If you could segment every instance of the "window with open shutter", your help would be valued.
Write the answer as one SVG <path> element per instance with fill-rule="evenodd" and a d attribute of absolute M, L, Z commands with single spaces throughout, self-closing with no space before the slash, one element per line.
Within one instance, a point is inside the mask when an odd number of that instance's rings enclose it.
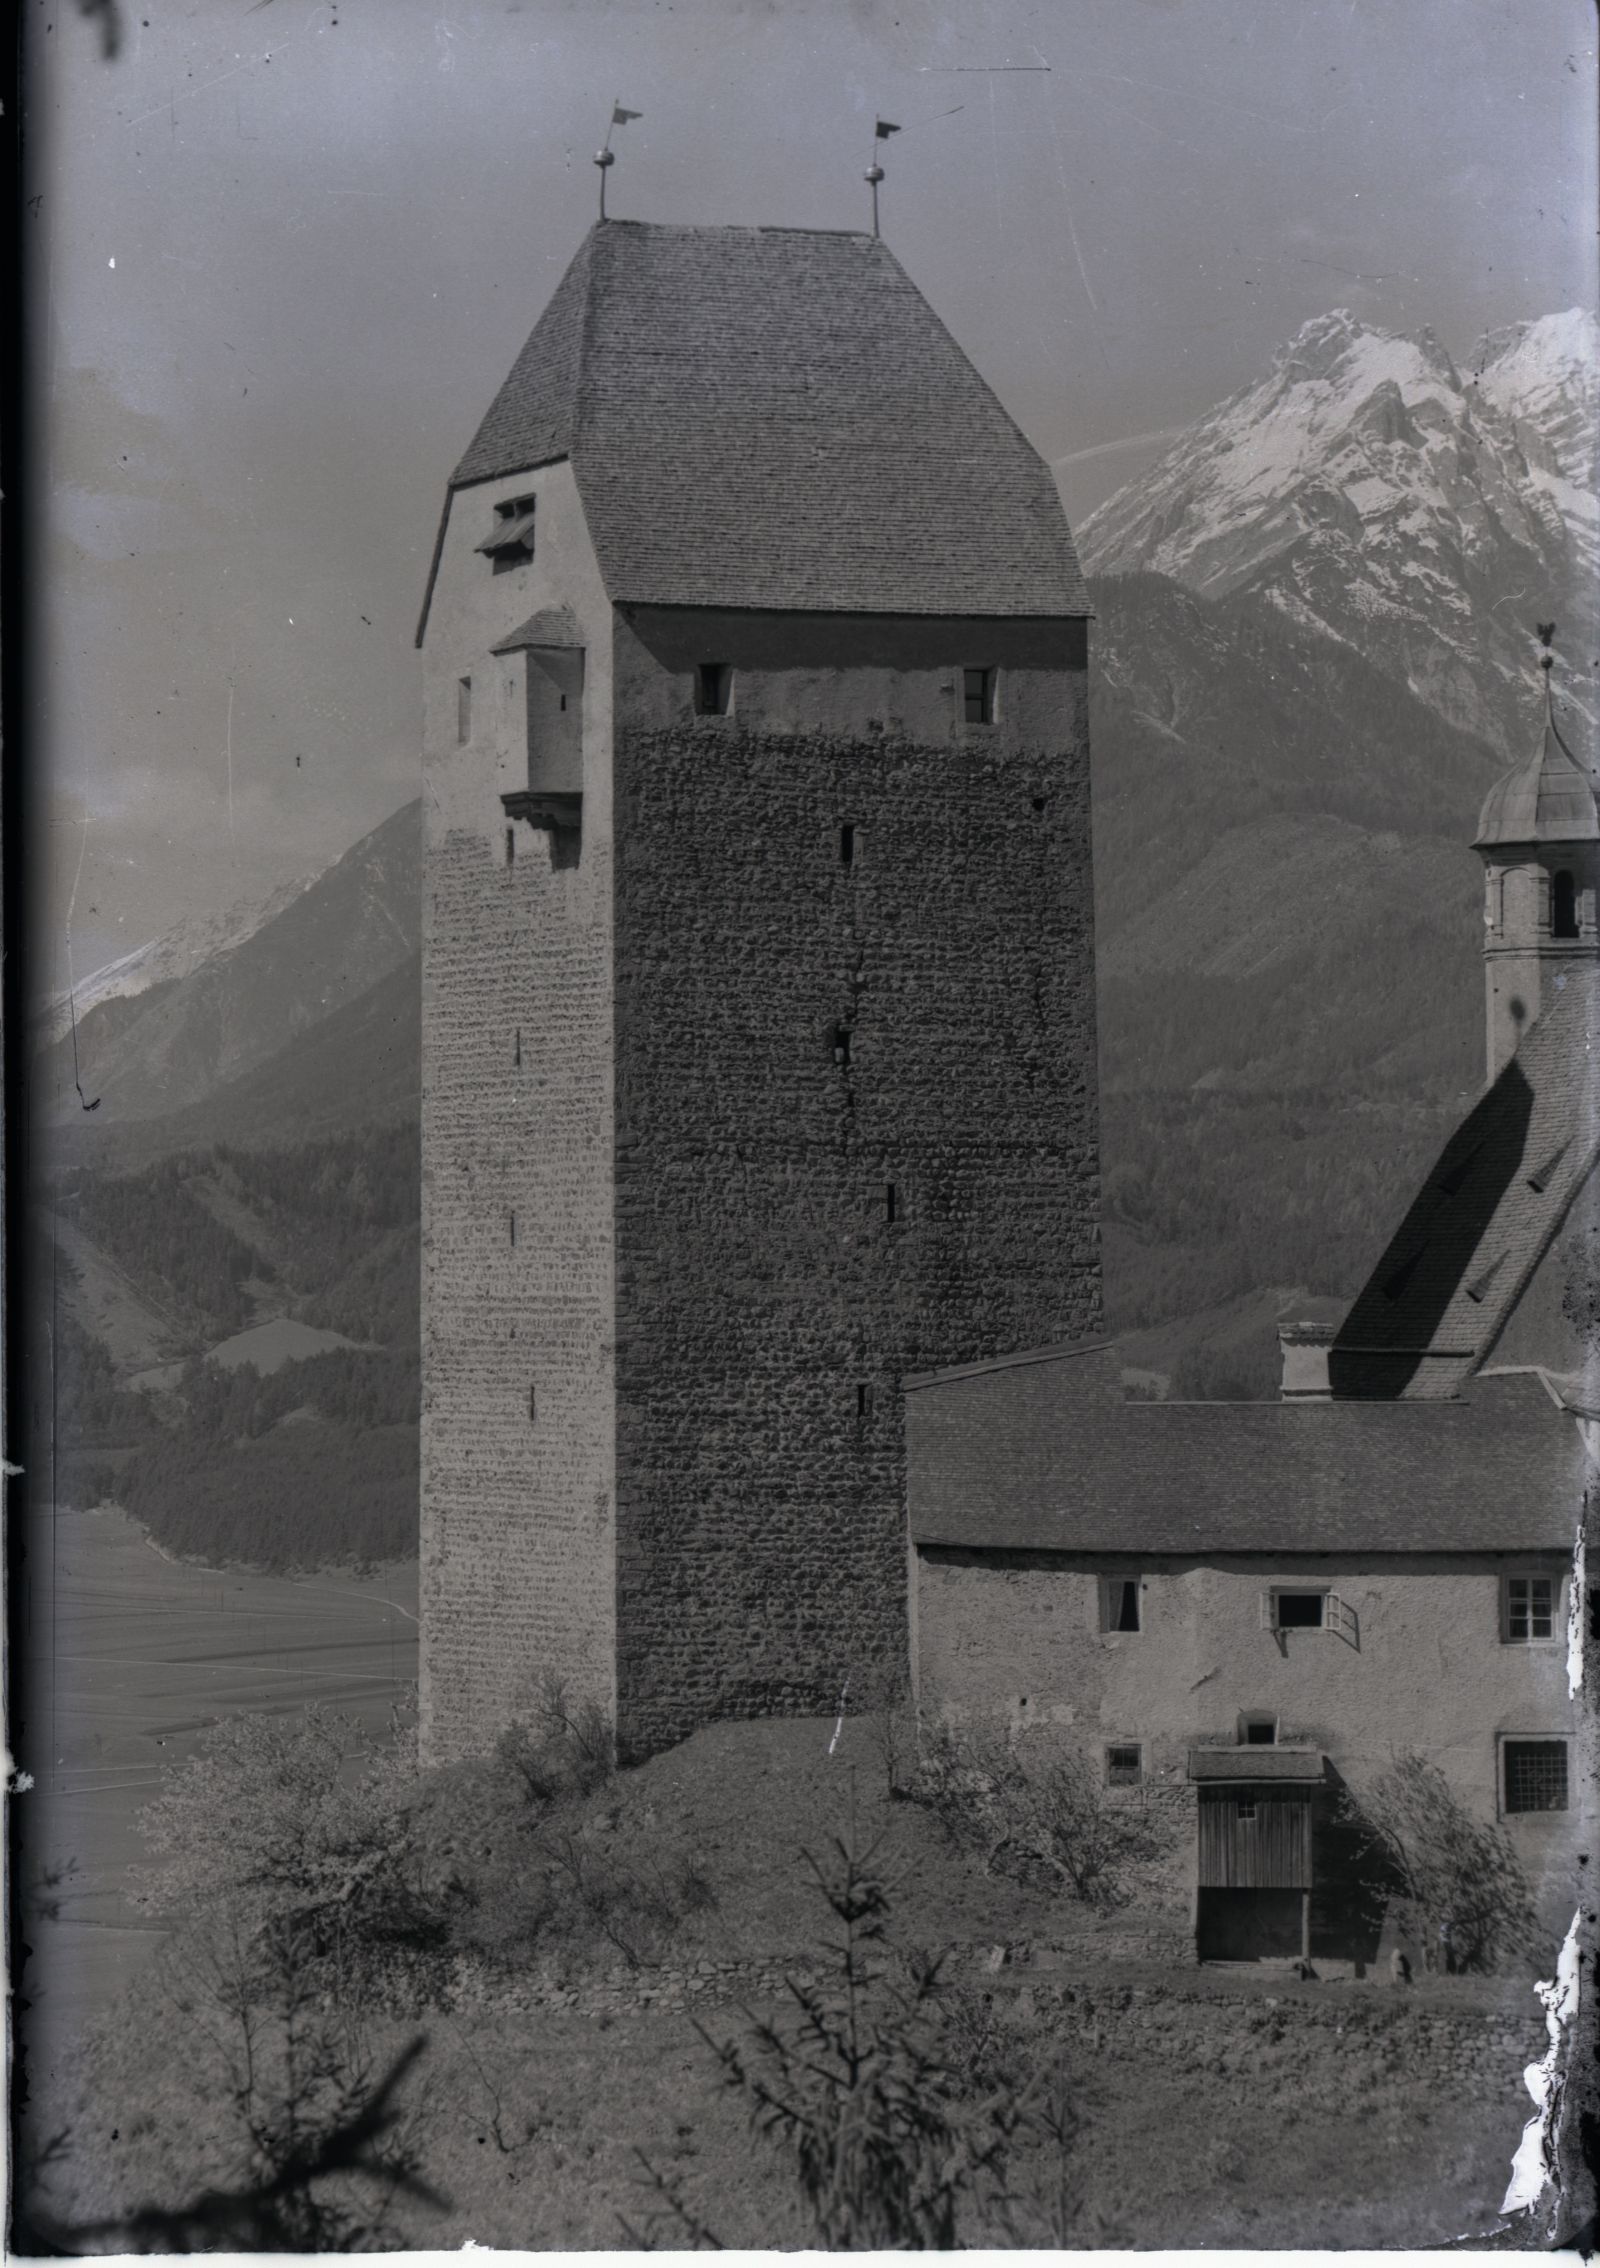
<path fill-rule="evenodd" d="M 1354 1648 L 1359 1648 L 1359 1622 L 1355 1609 L 1338 1594 L 1329 1592 L 1325 1600 L 1325 1628 Z"/>

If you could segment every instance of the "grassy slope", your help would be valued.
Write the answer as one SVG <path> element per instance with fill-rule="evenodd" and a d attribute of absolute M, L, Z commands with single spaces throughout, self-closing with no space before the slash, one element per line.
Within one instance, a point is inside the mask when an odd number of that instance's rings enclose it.
<path fill-rule="evenodd" d="M 812 1963 L 819 1910 L 796 1859 L 854 1821 L 861 1842 L 886 1832 L 898 1853 L 897 1934 L 928 1947 L 957 1945 L 969 2025 L 993 2022 L 1029 2068 L 1065 2063 L 1087 2130 L 1073 2169 L 1085 2192 L 1078 2241 L 1128 2245 L 1395 2245 L 1435 2243 L 1491 2226 L 1527 2105 L 1514 2060 L 1492 2086 L 1461 2086 L 1423 2045 L 1428 2017 L 1449 2010 L 1470 2023 L 1507 2008 L 1526 2023 L 1528 2055 L 1543 2042 L 1539 2010 L 1523 1981 L 1431 1980 L 1400 1996 L 1385 1984 L 1299 1984 L 1279 1970 L 1182 1972 L 1098 1961 L 1083 1909 L 993 1880 L 949 1849 L 927 1813 L 888 1799 L 869 1720 L 848 1720 L 830 1753 L 833 1725 L 820 1720 L 717 1728 L 617 1779 L 589 1801 L 591 1825 L 637 1856 L 651 1836 L 694 1849 L 717 1897 L 668 1947 L 675 1968 L 757 1951 L 784 1967 Z M 496 2000 L 372 2020 L 366 2038 L 376 2064 L 419 2029 L 429 2040 L 416 2133 L 427 2177 L 450 2201 L 442 2214 L 407 2207 L 397 2234 L 414 2246 L 607 2247 L 648 2209 L 636 2151 L 675 2174 L 724 2242 L 749 2246 L 803 2242 L 785 2172 L 749 2135 L 739 2105 L 723 2095 L 687 2008 L 544 2006 L 516 2008 L 516 1974 Z M 222 2133 L 175 1996 L 192 1980 L 155 1971 L 101 2032 L 50 2109 L 96 2142 L 75 2160 L 69 2193 L 78 2212 L 117 2209 L 133 2196 L 178 2195 L 199 2164 L 213 2180 L 225 2170 Z M 989 1972 L 971 1956 L 987 1944 L 1022 1940 L 1079 1947 L 1064 1973 Z M 700 2001 L 708 2031 L 723 2038 L 743 2025 L 739 2008 Z M 597 1974 L 622 1979 L 621 1961 L 606 1948 Z M 970 2225 L 967 2241 L 1004 2240 L 1000 2229 Z M 595 1983 L 597 1971 L 567 1968 L 568 1984 Z M 1022 2169 L 1037 2189 L 1049 2168 L 1035 2161 Z M 1051 2232 L 1034 2220 L 1021 2233 L 1046 2242 Z"/>

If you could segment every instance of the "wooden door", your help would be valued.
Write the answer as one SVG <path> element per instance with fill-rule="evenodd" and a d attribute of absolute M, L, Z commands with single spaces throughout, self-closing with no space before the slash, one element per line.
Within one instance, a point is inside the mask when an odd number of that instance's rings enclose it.
<path fill-rule="evenodd" d="M 1280 1889 L 1309 1890 L 1312 1886 L 1312 1811 L 1310 1791 L 1305 1788 L 1237 1784 L 1199 1789 L 1199 1884 L 1201 1888 Z"/>

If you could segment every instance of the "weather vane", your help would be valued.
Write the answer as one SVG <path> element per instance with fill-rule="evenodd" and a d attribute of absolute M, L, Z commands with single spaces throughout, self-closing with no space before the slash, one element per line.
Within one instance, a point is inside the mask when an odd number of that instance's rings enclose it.
<path fill-rule="evenodd" d="M 883 167 L 878 163 L 877 144 L 902 129 L 899 125 L 877 117 L 875 121 L 872 161 L 864 178 L 872 187 L 872 226 L 874 237 L 879 236 L 879 185 L 885 177 Z"/>
<path fill-rule="evenodd" d="M 615 99 L 603 146 L 593 161 L 600 170 L 600 193 L 599 216 L 603 222 L 606 218 L 606 185 L 607 171 L 617 161 L 610 145 L 612 132 L 619 126 L 640 118 L 642 113 L 625 108 Z"/>

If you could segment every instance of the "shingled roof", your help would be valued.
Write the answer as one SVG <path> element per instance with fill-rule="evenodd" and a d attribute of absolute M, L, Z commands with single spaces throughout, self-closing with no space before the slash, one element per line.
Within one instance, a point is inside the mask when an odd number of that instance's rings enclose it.
<path fill-rule="evenodd" d="M 1524 1035 L 1517 1052 L 1448 1142 L 1335 1336 L 1328 1360 L 1335 1395 L 1434 1397 L 1458 1393 L 1490 1352 L 1540 1262 L 1590 1180 L 1600 1153 L 1600 1104 L 1594 1048 L 1600 1029 L 1600 966 L 1581 964 L 1568 971 L 1564 989 Z"/>
<path fill-rule="evenodd" d="M 930 1381 L 907 1395 L 908 1494 L 912 1537 L 921 1546 L 1182 1555 L 1570 1551 L 1591 1473 L 1575 1422 L 1556 1409 L 1536 1378 L 1499 1378 L 1458 1402 L 1104 1404 L 1075 1395 L 1065 1366 L 1044 1364 Z"/>
<path fill-rule="evenodd" d="M 453 489 L 570 457 L 608 593 L 616 601 L 688 606 L 954 615 L 1085 616 L 1091 609 L 1052 475 L 883 243 L 870 235 L 777 228 L 671 226 L 607 220 L 587 236 L 453 475 Z"/>

